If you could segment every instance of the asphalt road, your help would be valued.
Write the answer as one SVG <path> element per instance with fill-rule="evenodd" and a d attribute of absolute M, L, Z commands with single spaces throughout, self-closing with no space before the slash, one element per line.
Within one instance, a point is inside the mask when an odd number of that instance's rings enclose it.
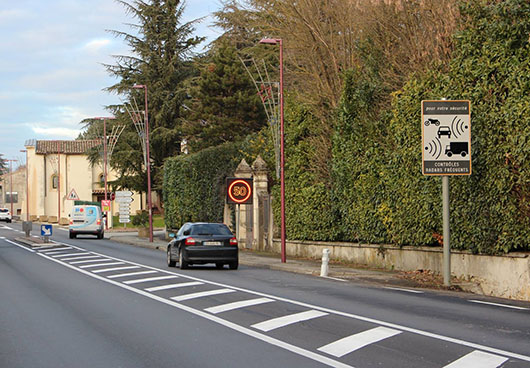
<path fill-rule="evenodd" d="M 324 367 L 447 367 L 451 368 L 530 367 L 530 305 L 518 303 L 516 308 L 471 302 L 458 294 L 431 291 L 418 293 L 394 290 L 289 273 L 242 266 L 237 271 L 216 269 L 209 265 L 183 270 L 166 267 L 164 253 L 93 238 L 67 239 L 67 232 L 55 229 L 53 239 L 60 243 L 49 247 L 31 247 L 22 245 L 13 239 L 21 236 L 19 224 L 0 225 L 0 367 Z"/>

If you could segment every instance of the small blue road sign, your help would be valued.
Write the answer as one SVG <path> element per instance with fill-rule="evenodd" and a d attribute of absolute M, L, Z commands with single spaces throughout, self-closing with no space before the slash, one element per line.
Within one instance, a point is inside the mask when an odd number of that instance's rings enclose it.
<path fill-rule="evenodd" d="M 41 227 L 41 236 L 52 236 L 52 225 L 48 225 L 42 224 Z"/>

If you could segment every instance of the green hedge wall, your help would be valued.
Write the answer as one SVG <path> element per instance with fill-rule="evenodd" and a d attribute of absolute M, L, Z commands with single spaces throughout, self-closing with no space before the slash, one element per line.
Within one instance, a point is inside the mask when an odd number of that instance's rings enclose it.
<path fill-rule="evenodd" d="M 180 155 L 167 160 L 164 167 L 164 192 L 165 220 L 167 228 L 176 229 L 186 222 L 191 221 L 222 222 L 225 199 L 225 178 L 233 175 L 235 169 L 243 157 L 243 143 L 227 143 L 222 145 L 205 149 L 197 153 L 188 155 Z"/>
<path fill-rule="evenodd" d="M 473 175 L 451 178 L 451 241 L 453 247 L 483 253 L 496 253 L 530 249 L 530 3 L 526 0 L 489 1 L 475 0 L 466 2 L 461 9 L 466 28 L 455 37 L 456 45 L 450 65 L 435 66 L 425 75 L 411 76 L 402 90 L 393 93 L 391 105 L 385 107 L 378 103 L 385 92 L 380 90 L 376 71 L 356 70 L 345 72 L 345 85 L 336 120 L 331 163 L 332 182 L 322 181 L 312 173 L 310 138 L 316 122 L 297 105 L 288 119 L 287 162 L 287 235 L 292 239 L 354 241 L 377 243 L 388 242 L 400 245 L 427 245 L 441 243 L 442 222 L 441 178 L 423 176 L 421 170 L 421 101 L 425 99 L 467 99 L 471 101 Z"/>

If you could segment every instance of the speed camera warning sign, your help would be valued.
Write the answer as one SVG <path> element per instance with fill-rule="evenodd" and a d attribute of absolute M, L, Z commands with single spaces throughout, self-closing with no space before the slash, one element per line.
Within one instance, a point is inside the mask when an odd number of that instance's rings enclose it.
<path fill-rule="evenodd" d="M 245 178 L 227 178 L 227 204 L 252 204 L 253 197 L 252 195 L 253 179 Z"/>
<path fill-rule="evenodd" d="M 422 101 L 422 141 L 423 175 L 471 175 L 471 134 L 470 101 L 466 100 L 440 100 L 428 101 Z"/>

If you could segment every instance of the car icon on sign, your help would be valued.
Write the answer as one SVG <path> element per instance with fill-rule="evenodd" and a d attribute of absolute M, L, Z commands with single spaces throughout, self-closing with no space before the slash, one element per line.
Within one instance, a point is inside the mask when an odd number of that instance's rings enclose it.
<path fill-rule="evenodd" d="M 438 133 L 437 131 L 438 138 L 441 138 L 442 135 L 446 135 L 449 138 L 451 138 L 451 131 L 449 127 L 447 126 L 442 126 L 438 128 Z"/>

